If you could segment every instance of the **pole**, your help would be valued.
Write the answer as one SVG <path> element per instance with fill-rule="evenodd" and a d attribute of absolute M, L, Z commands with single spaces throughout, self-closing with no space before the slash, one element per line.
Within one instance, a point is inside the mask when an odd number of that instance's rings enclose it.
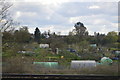
<path fill-rule="evenodd" d="M 1 74 L 2 72 L 2 35 L 3 37 L 1 30 L 0 33 L 0 72 Z M 2 78 L 2 74 L 0 76 L 0 78 Z"/>

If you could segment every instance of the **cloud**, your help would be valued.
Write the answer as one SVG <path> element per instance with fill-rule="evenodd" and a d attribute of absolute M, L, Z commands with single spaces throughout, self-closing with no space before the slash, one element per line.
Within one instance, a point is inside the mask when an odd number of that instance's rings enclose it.
<path fill-rule="evenodd" d="M 75 1 L 77 2 L 71 2 L 71 0 L 66 0 L 68 1 L 63 0 L 57 1 L 59 0 L 54 0 L 46 2 L 42 0 L 41 0 L 37 2 L 27 2 L 29 1 L 23 2 L 16 2 L 12 8 L 11 7 L 11 12 L 15 20 L 20 22 L 22 26 L 23 25 L 27 25 L 31 33 L 32 32 L 33 34 L 35 27 L 40 27 L 40 30 L 43 32 L 49 30 L 49 29 L 54 32 L 61 32 L 61 34 L 68 34 L 68 32 L 72 30 L 75 27 L 73 27 L 76 22 L 81 21 L 88 29 L 88 30 L 91 34 L 96 31 L 97 32 L 104 32 L 106 33 L 111 30 L 109 29 L 117 30 L 116 23 L 117 25 L 117 3 L 113 2 L 112 3 L 108 2 L 81 2 Z"/>
<path fill-rule="evenodd" d="M 112 31 L 118 31 L 118 25 L 117 20 L 119 20 L 115 17 L 117 16 L 111 16 L 111 17 L 107 15 L 105 15 L 101 14 L 103 15 L 98 15 L 84 16 L 73 17 L 69 18 L 69 22 L 72 24 L 76 23 L 74 22 L 82 21 L 80 22 L 84 23 L 85 27 L 86 27 L 90 34 L 94 34 L 94 32 L 101 32 L 107 34 L 107 32 Z"/>
<path fill-rule="evenodd" d="M 112 2 L 114 3 L 106 2 L 72 2 L 74 3 L 68 2 L 70 3 L 65 3 L 61 5 L 62 6 L 58 9 L 58 13 L 66 17 L 72 17 L 81 16 L 96 15 L 104 14 L 109 15 L 117 15 L 117 10 L 118 12 L 117 7 L 118 3 Z M 96 8 L 98 9 L 95 9 Z"/>
<path fill-rule="evenodd" d="M 89 9 L 99 9 L 101 7 L 94 5 L 93 6 L 89 6 Z"/>
<path fill-rule="evenodd" d="M 92 24 L 96 25 L 94 24 L 98 25 L 96 24 L 100 25 L 103 25 L 107 23 L 109 24 L 110 23 L 117 23 L 118 19 L 117 20 L 117 16 L 111 16 L 103 14 L 99 15 L 96 15 L 84 16 L 71 17 L 69 18 L 69 22 L 73 24 L 74 23 L 80 21 L 88 25 Z"/>
<path fill-rule="evenodd" d="M 21 12 L 19 11 L 17 11 L 16 14 L 15 18 L 17 19 L 18 18 L 21 16 Z"/>

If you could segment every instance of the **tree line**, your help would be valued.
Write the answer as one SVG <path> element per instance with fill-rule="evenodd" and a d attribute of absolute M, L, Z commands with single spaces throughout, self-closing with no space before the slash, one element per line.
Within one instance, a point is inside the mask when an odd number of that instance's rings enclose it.
<path fill-rule="evenodd" d="M 86 27 L 85 28 L 83 24 L 82 26 L 80 25 L 81 26 L 76 25 L 76 24 L 80 23 L 82 24 L 84 23 L 79 22 L 78 21 L 75 25 L 75 29 L 74 28 L 72 32 L 69 32 L 69 35 L 58 35 L 54 32 L 55 33 L 50 33 L 50 31 L 47 32 L 47 31 L 43 33 L 42 34 L 37 26 L 34 32 L 34 34 L 29 33 L 28 29 L 29 28 L 25 26 L 19 29 L 20 30 L 15 30 L 11 32 L 12 31 L 7 31 L 3 32 L 3 44 L 7 42 L 25 43 L 37 42 L 38 44 L 42 43 L 46 43 L 51 44 L 51 43 L 55 44 L 56 42 L 56 44 L 60 42 L 66 44 L 71 45 L 69 44 L 74 44 L 78 43 L 82 41 L 87 41 L 91 44 L 96 44 L 102 46 L 112 46 L 117 47 L 117 45 L 116 45 L 118 42 L 118 36 L 117 32 L 111 31 L 110 33 L 109 31 L 107 35 L 98 33 L 94 33 L 96 34 L 93 36 L 89 35 Z"/>

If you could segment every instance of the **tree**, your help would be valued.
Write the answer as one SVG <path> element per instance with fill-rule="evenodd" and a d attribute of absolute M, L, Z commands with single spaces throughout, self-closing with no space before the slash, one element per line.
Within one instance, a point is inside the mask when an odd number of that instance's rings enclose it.
<path fill-rule="evenodd" d="M 51 35 L 51 31 L 49 29 L 48 31 L 48 35 L 50 38 Z"/>
<path fill-rule="evenodd" d="M 96 41 L 95 43 L 98 45 L 104 45 L 104 42 L 105 34 L 103 34 L 97 33 L 95 37 L 96 38 L 95 42 Z"/>
<path fill-rule="evenodd" d="M 54 52 L 56 48 L 63 49 L 65 49 L 66 45 L 66 44 L 62 38 L 58 37 L 54 38 L 52 38 L 50 44 L 51 49 L 52 47 L 53 52 Z"/>
<path fill-rule="evenodd" d="M 108 32 L 107 36 L 117 36 L 117 32 L 113 31 L 109 32 Z"/>
<path fill-rule="evenodd" d="M 83 23 L 79 22 L 77 22 L 74 26 L 76 31 L 76 35 L 81 36 L 85 35 L 89 32 L 86 33 L 86 28 Z"/>
<path fill-rule="evenodd" d="M 108 32 L 108 33 L 105 37 L 103 41 L 104 41 L 104 44 L 106 44 L 110 46 L 110 45 L 113 46 L 113 44 L 117 42 L 118 40 L 118 36 L 116 32 L 112 31 L 113 32 Z"/>
<path fill-rule="evenodd" d="M 25 26 L 21 28 L 20 29 L 15 31 L 14 34 L 15 42 L 22 43 L 26 43 L 30 42 L 31 36 L 29 32 L 27 27 Z"/>
<path fill-rule="evenodd" d="M 40 37 L 41 33 L 38 27 L 36 27 L 34 34 L 34 40 L 38 43 L 40 43 Z"/>
<path fill-rule="evenodd" d="M 13 37 L 14 38 L 13 34 L 7 31 L 5 31 L 4 33 L 3 31 L 2 42 L 4 44 L 9 42 L 13 42 L 14 41 Z"/>
<path fill-rule="evenodd" d="M 9 3 L 4 0 L 0 0 L 0 32 L 3 32 L 7 30 L 8 29 L 14 29 L 12 25 L 14 24 L 14 22 L 11 16 L 10 17 L 9 8 L 13 5 Z"/>
<path fill-rule="evenodd" d="M 80 50 L 84 51 L 82 50 L 87 49 L 89 48 L 89 42 L 85 40 L 83 42 L 82 40 L 79 44 L 78 42 L 79 47 L 79 51 Z"/>

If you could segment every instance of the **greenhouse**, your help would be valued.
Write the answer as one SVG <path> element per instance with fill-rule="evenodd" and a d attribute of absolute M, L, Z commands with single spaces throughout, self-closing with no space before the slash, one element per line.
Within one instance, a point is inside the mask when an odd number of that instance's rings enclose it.
<path fill-rule="evenodd" d="M 37 64 L 43 67 L 48 68 L 57 68 L 58 66 L 58 62 L 33 62 L 33 64 Z"/>

